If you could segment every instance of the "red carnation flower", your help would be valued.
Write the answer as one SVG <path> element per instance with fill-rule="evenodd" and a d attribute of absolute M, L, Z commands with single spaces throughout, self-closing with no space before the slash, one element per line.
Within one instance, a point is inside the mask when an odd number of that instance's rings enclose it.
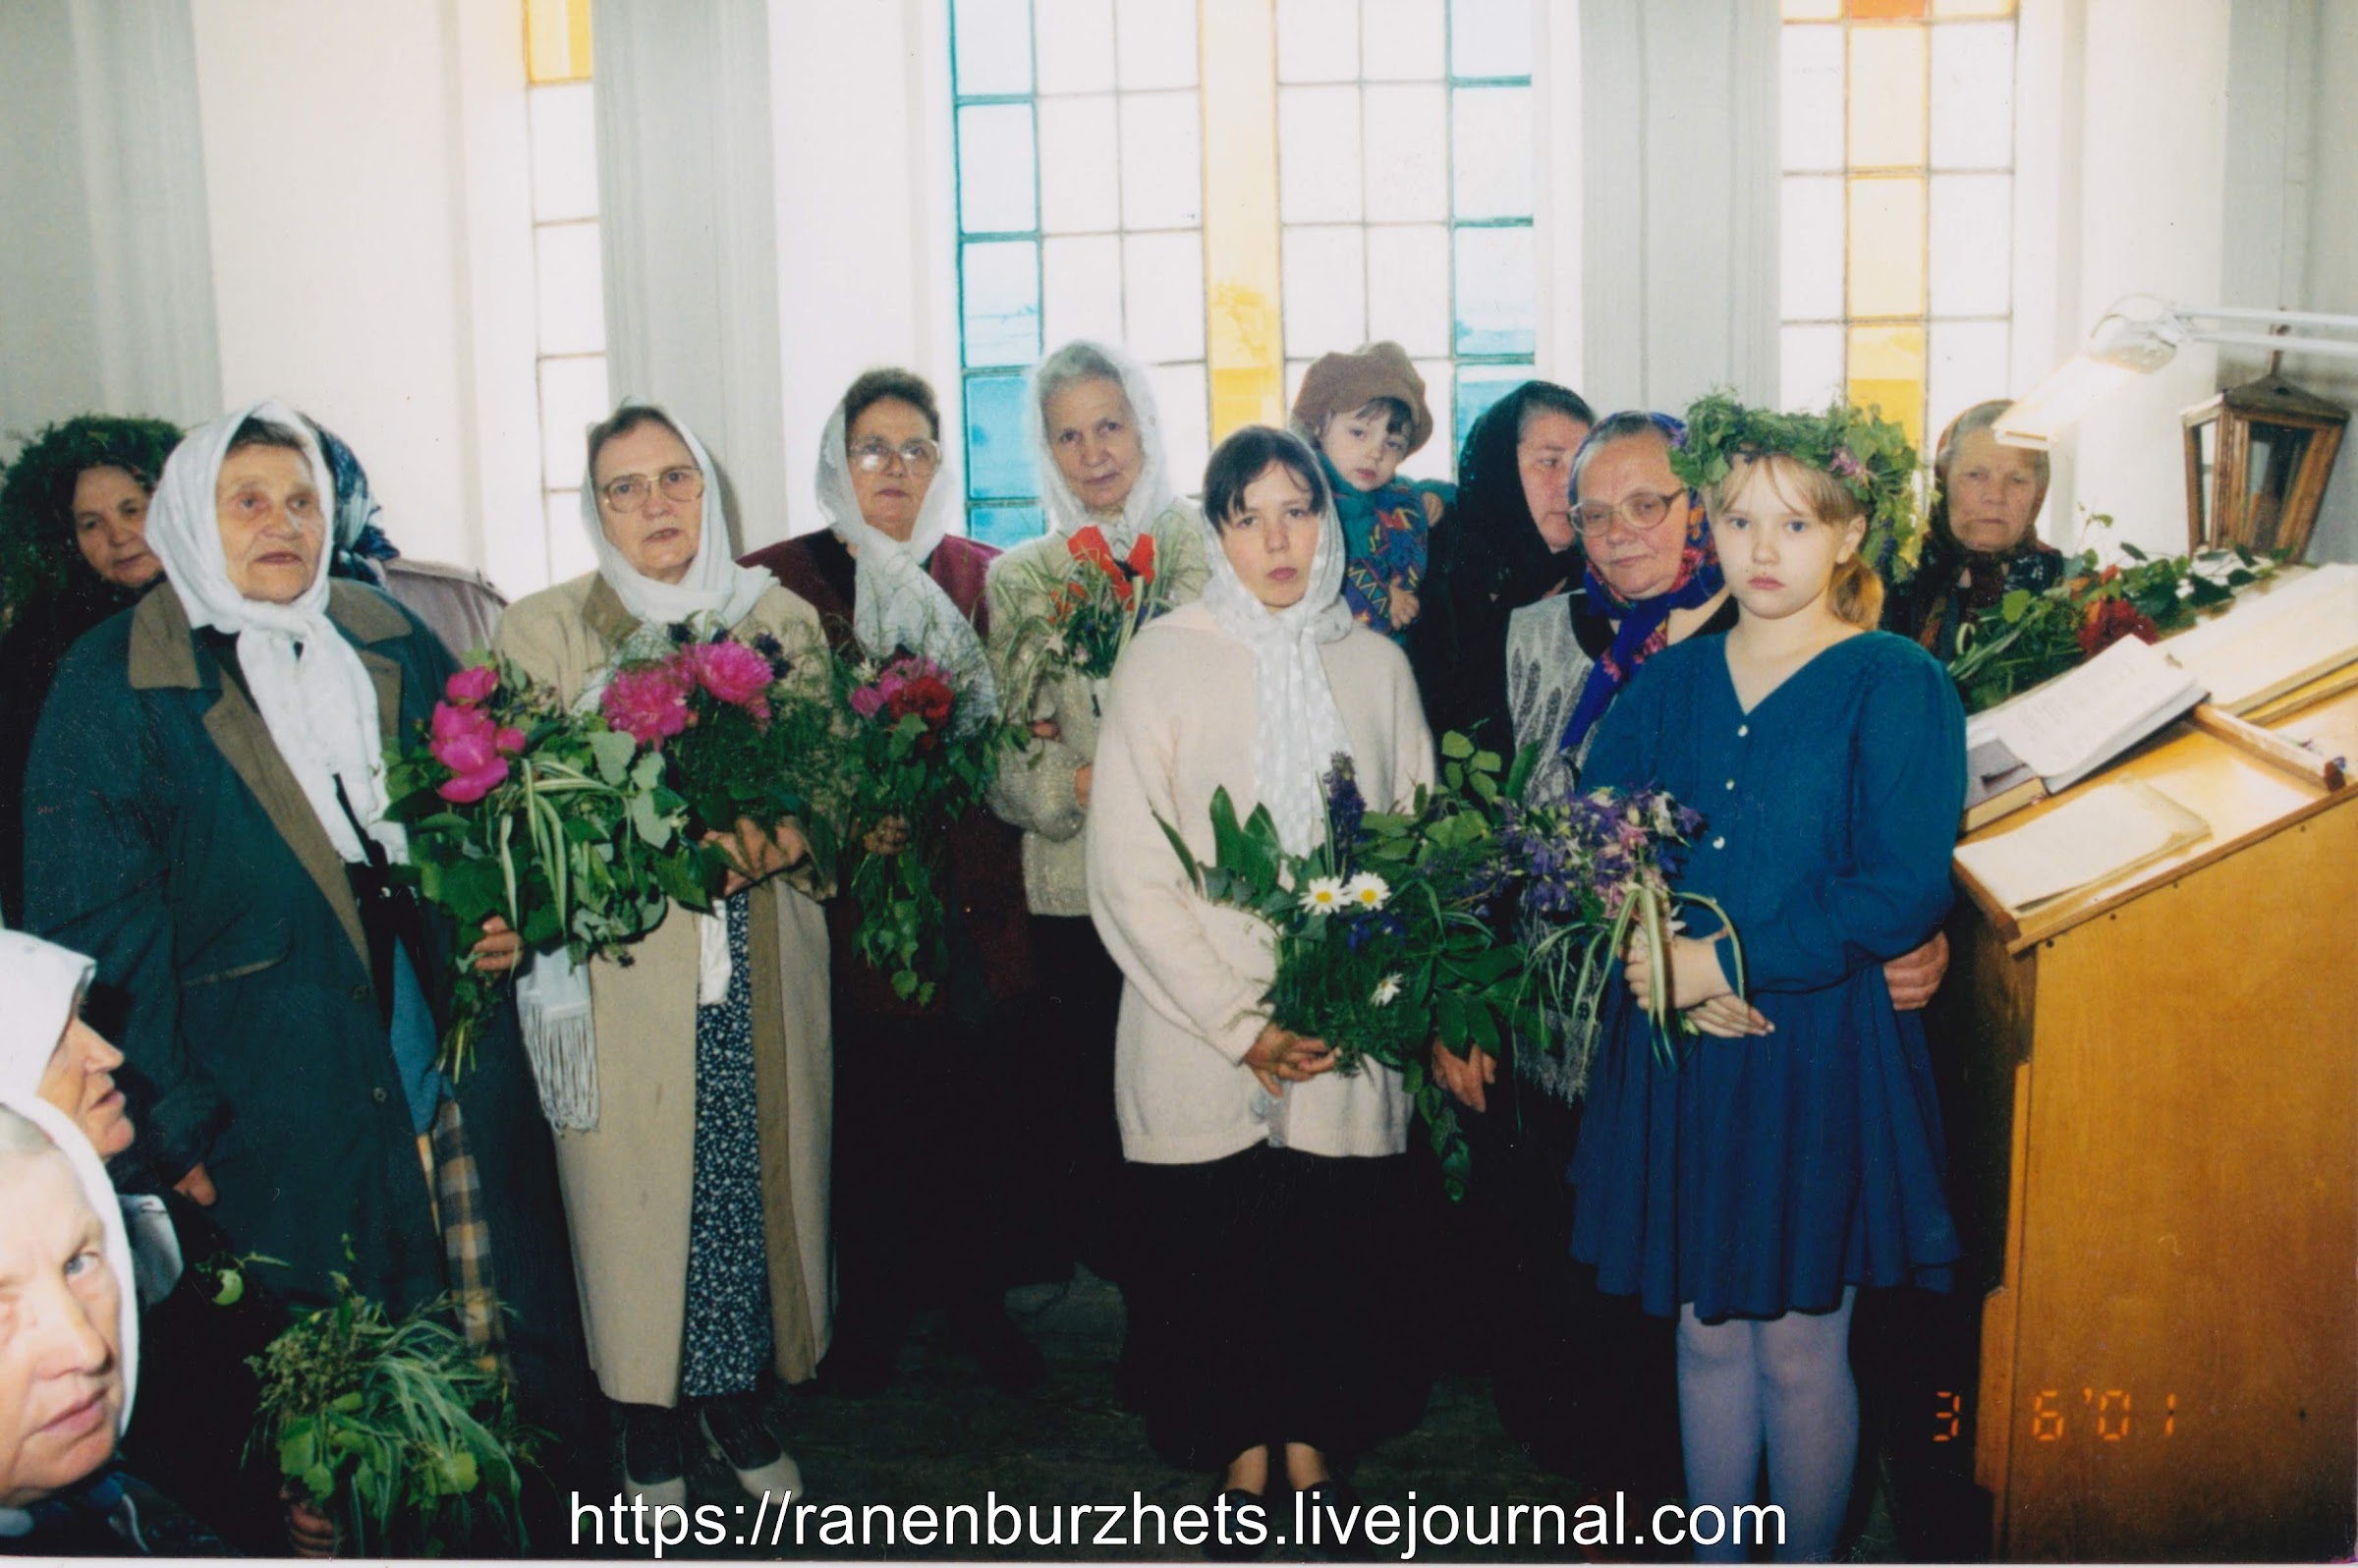
<path fill-rule="evenodd" d="M 2148 644 L 2159 642 L 2160 630 L 2155 622 L 2124 599 L 2108 598 L 2096 602 L 2079 628 L 2077 638 L 2084 652 L 2092 658 L 2123 638 L 2132 636 Z"/>

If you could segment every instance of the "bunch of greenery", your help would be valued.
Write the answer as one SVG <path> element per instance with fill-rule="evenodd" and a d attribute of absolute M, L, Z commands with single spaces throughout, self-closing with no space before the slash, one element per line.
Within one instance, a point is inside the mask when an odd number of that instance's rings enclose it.
<path fill-rule="evenodd" d="M 1685 415 L 1686 436 L 1669 453 L 1674 476 L 1690 487 L 1704 492 L 1725 480 L 1737 460 L 1781 455 L 1835 476 L 1866 510 L 1870 530 L 1861 551 L 1868 562 L 1906 575 L 1924 545 L 1918 502 L 1918 454 L 1900 426 L 1881 418 L 1880 407 L 1861 410 L 1837 401 L 1821 414 L 1784 413 L 1746 407 L 1725 391 L 1716 391 L 1696 402 Z"/>
<path fill-rule="evenodd" d="M 421 1555 L 522 1548 L 526 1543 L 520 1508 L 522 1473 L 547 1435 L 520 1422 L 508 1385 L 446 1320 L 453 1302 L 444 1296 L 396 1321 L 338 1274 L 338 1300 L 302 1316 L 252 1362 L 260 1380 L 261 1400 L 254 1443 L 274 1447 L 281 1475 L 302 1497 L 338 1524 L 349 1546 L 360 1554 Z"/>

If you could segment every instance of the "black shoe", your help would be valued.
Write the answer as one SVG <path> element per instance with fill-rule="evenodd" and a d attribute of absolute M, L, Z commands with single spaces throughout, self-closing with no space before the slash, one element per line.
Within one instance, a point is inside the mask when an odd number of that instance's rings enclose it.
<path fill-rule="evenodd" d="M 1308 1487 L 1296 1488 L 1300 1513 L 1318 1521 L 1319 1531 L 1332 1532 L 1340 1530 L 1342 1521 L 1351 1519 L 1363 1500 L 1353 1484 L 1331 1473 L 1328 1478 Z M 1313 1561 L 1362 1560 L 1372 1556 L 1367 1543 L 1359 1539 L 1337 1540 L 1314 1532 L 1315 1546 L 1306 1541 Z"/>
<path fill-rule="evenodd" d="M 651 1504 L 684 1503 L 686 1499 L 685 1471 L 678 1412 L 664 1407 L 620 1403 L 623 1420 L 624 1489 Z"/>
<path fill-rule="evenodd" d="M 1034 1391 L 1047 1378 L 1045 1360 L 1000 1309 L 957 1316 L 951 1323 L 952 1341 L 977 1362 L 986 1381 L 1002 1393 L 1019 1396 Z"/>
<path fill-rule="evenodd" d="M 705 1402 L 700 1413 L 702 1430 L 711 1451 L 731 1467 L 742 1489 L 752 1496 L 802 1495 L 801 1471 L 764 1424 L 759 1397 L 750 1393 L 715 1397 Z"/>
<path fill-rule="evenodd" d="M 1204 1507 L 1213 1526 L 1204 1540 L 1203 1551 L 1207 1560 L 1223 1562 L 1244 1562 L 1259 1560 L 1267 1550 L 1272 1528 L 1269 1496 L 1241 1487 L 1214 1488 Z M 1239 1511 L 1249 1506 L 1259 1511 L 1261 1532 L 1257 1541 L 1250 1532 L 1239 1531 Z M 1219 1530 L 1219 1505 L 1224 1500 L 1228 1534 L 1224 1541 Z"/>

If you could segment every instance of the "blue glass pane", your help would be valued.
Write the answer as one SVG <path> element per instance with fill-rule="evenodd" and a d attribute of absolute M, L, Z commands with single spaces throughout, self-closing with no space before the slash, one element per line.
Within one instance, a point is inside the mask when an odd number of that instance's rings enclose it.
<path fill-rule="evenodd" d="M 1032 364 L 1040 355 L 1040 314 L 1036 242 L 1022 241 L 968 244 L 962 251 L 963 277 L 964 363 L 971 367 Z"/>
<path fill-rule="evenodd" d="M 977 507 L 969 513 L 969 535 L 977 541 L 1004 549 L 1037 537 L 1045 531 L 1042 509 L 1036 505 Z"/>
<path fill-rule="evenodd" d="M 1450 0 L 1451 73 L 1457 78 L 1527 77 L 1532 73 L 1532 28 L 1530 0 Z"/>
<path fill-rule="evenodd" d="M 987 375 L 969 378 L 965 384 L 969 495 L 975 499 L 1031 499 L 1035 493 L 1033 466 L 1023 444 L 1022 405 L 1025 381 L 1022 375 Z"/>
<path fill-rule="evenodd" d="M 1035 229 L 1036 194 L 1033 110 L 1029 103 L 968 106 L 958 113 L 958 168 L 961 228 L 968 233 L 1021 232 Z"/>
<path fill-rule="evenodd" d="M 1456 234 L 1455 351 L 1459 356 L 1533 356 L 1536 352 L 1536 288 L 1533 230 L 1527 227 L 1459 229 Z"/>
<path fill-rule="evenodd" d="M 956 64 L 956 91 L 962 95 L 1030 93 L 1032 86 L 1031 22 L 1029 0 L 956 0 L 954 11 L 954 48 Z"/>
<path fill-rule="evenodd" d="M 1455 405 L 1454 451 L 1462 452 L 1465 441 L 1475 421 L 1503 396 L 1536 375 L 1531 364 L 1496 364 L 1492 365 L 1463 365 L 1458 368 Z"/>

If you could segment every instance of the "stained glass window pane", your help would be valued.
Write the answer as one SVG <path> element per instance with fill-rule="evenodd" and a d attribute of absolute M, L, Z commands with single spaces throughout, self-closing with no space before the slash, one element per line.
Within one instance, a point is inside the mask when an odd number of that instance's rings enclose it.
<path fill-rule="evenodd" d="M 1362 198 L 1363 169 L 1359 90 L 1356 85 L 1280 87 L 1278 98 L 1280 195 L 1281 220 L 1286 223 L 1359 221 L 1365 212 Z"/>
<path fill-rule="evenodd" d="M 1888 166 L 1921 164 L 1925 155 L 1926 39 L 1921 28 L 1857 28 L 1849 32 L 1848 109 L 1849 162 L 1854 166 Z"/>
<path fill-rule="evenodd" d="M 1202 239 L 1195 233 L 1129 235 L 1123 239 L 1126 341 L 1133 352 L 1149 362 L 1198 360 L 1204 355 L 1206 331 Z"/>
<path fill-rule="evenodd" d="M 1034 494 L 1034 472 L 1022 438 L 1022 407 L 1025 381 L 1022 375 L 970 376 L 965 383 L 968 493 L 977 499 L 1027 498 Z"/>
<path fill-rule="evenodd" d="M 1531 228 L 1466 228 L 1456 232 L 1456 352 L 1461 355 L 1528 356 L 1536 352 L 1536 281 Z"/>
<path fill-rule="evenodd" d="M 1924 181 L 1920 178 L 1863 177 L 1850 180 L 1848 270 L 1849 313 L 1855 316 L 1920 315 L 1925 298 Z"/>
<path fill-rule="evenodd" d="M 1116 28 L 1119 84 L 1130 90 L 1186 87 L 1197 84 L 1198 28 L 1198 0 L 1117 0 Z"/>
<path fill-rule="evenodd" d="M 1103 232 L 1119 227 L 1121 182 L 1115 97 L 1108 94 L 1039 100 L 1039 193 L 1041 229 L 1047 233 Z"/>
<path fill-rule="evenodd" d="M 1353 81 L 1359 74 L 1359 0 L 1276 0 L 1275 30 L 1278 80 L 1282 83 L 1320 83 Z"/>
<path fill-rule="evenodd" d="M 1926 431 L 1935 439 L 1952 417 L 1979 402 L 2011 395 L 2011 326 L 2006 321 L 1936 323 L 1931 328 L 1931 368 Z"/>
<path fill-rule="evenodd" d="M 1930 272 L 1930 308 L 1935 315 L 1997 315 L 2009 310 L 2012 181 L 2009 175 L 1935 175 L 1931 181 Z"/>
<path fill-rule="evenodd" d="M 1937 168 L 1999 168 L 2010 162 L 2014 112 L 2013 85 L 2014 28 L 2006 23 L 1953 25 L 1933 29 L 1931 161 Z"/>
<path fill-rule="evenodd" d="M 1360 40 L 1362 75 L 1369 81 L 1425 81 L 1441 79 L 1446 67 L 1446 0 L 1362 0 Z"/>
<path fill-rule="evenodd" d="M 958 151 L 961 227 L 968 233 L 1017 232 L 1035 227 L 1035 168 L 1033 139 L 1033 109 L 1029 103 L 998 105 L 972 105 L 958 110 Z"/>
<path fill-rule="evenodd" d="M 1201 490 L 1203 472 L 1209 455 L 1207 391 L 1205 366 L 1200 364 L 1151 365 L 1149 372 L 1164 436 L 1166 458 L 1177 488 L 1189 492 Z"/>
<path fill-rule="evenodd" d="M 1519 77 L 1531 74 L 1532 36 L 1530 0 L 1453 0 L 1450 6 L 1451 43 L 1450 71 L 1457 78 Z"/>
<path fill-rule="evenodd" d="M 1786 22 L 1830 21 L 1839 19 L 1841 14 L 1841 0 L 1782 0 L 1781 15 Z"/>
<path fill-rule="evenodd" d="M 1788 319 L 1837 319 L 1843 314 L 1844 252 L 1844 182 L 1835 177 L 1786 177 L 1782 182 L 1780 235 L 1781 314 Z"/>
<path fill-rule="evenodd" d="M 1121 97 L 1122 203 L 1125 228 L 1186 228 L 1201 223 L 1203 168 L 1200 110 L 1195 92 L 1125 94 Z"/>
<path fill-rule="evenodd" d="M 1397 341 L 1414 357 L 1445 356 L 1449 351 L 1449 240 L 1447 227 L 1438 224 L 1413 227 L 1377 227 L 1367 230 L 1368 338 Z"/>
<path fill-rule="evenodd" d="M 597 226 L 583 222 L 535 229 L 538 334 L 539 352 L 544 355 L 595 353 L 603 350 L 602 274 Z"/>
<path fill-rule="evenodd" d="M 968 517 L 968 535 L 978 541 L 999 549 L 1006 549 L 1039 536 L 1044 531 L 1044 517 L 1041 507 L 1036 506 L 991 506 L 971 508 Z"/>
<path fill-rule="evenodd" d="M 1113 0 L 1033 0 L 1039 89 L 1042 94 L 1110 91 L 1116 84 Z"/>
<path fill-rule="evenodd" d="M 1844 161 L 1843 32 L 1830 27 L 1789 27 L 1781 29 L 1780 152 L 1786 170 L 1839 171 Z"/>
<path fill-rule="evenodd" d="M 603 355 L 542 360 L 539 364 L 539 397 L 542 442 L 543 483 L 569 489 L 581 485 L 586 465 L 586 431 L 612 411 L 607 388 L 607 366 Z"/>
<path fill-rule="evenodd" d="M 1119 238 L 1107 235 L 1073 239 L 1045 240 L 1042 256 L 1046 340 L 1058 345 L 1082 337 L 1118 344 L 1124 335 L 1121 290 L 1122 269 Z"/>
<path fill-rule="evenodd" d="M 1489 407 L 1515 388 L 1535 377 L 1531 365 L 1464 365 L 1458 369 L 1454 416 L 1449 425 L 1453 452 L 1461 451 L 1473 424 Z"/>
<path fill-rule="evenodd" d="M 1312 359 L 1328 352 L 1352 350 L 1368 338 L 1364 231 L 1356 227 L 1286 227 L 1281 238 L 1285 346 L 1289 357 Z"/>
<path fill-rule="evenodd" d="M 1900 422 L 1913 443 L 1922 444 L 1926 332 L 1921 325 L 1852 327 L 1848 347 L 1848 399 L 1860 408 L 1880 407 L 1883 417 Z"/>
<path fill-rule="evenodd" d="M 1040 320 L 1037 248 L 1032 241 L 970 244 L 963 248 L 963 307 L 967 364 L 971 365 L 1030 365 L 1040 354 Z"/>
<path fill-rule="evenodd" d="M 552 581 L 562 582 L 593 572 L 599 567 L 595 550 L 582 517 L 579 489 L 565 489 L 544 494 L 544 524 Z"/>
<path fill-rule="evenodd" d="M 1531 216 L 1533 209 L 1531 88 L 1521 86 L 1461 89 L 1454 93 L 1453 163 L 1456 214 L 1461 220 Z"/>
<path fill-rule="evenodd" d="M 1438 84 L 1372 85 L 1366 88 L 1366 214 L 1371 221 L 1436 221 L 1446 218 L 1449 209 L 1445 88 Z"/>
<path fill-rule="evenodd" d="M 594 217 L 598 210 L 597 171 L 591 86 L 587 82 L 534 87 L 528 92 L 533 174 L 533 217 L 537 223 Z"/>
<path fill-rule="evenodd" d="M 590 0 L 526 0 L 524 11 L 528 82 L 535 84 L 587 80 L 591 76 Z"/>
<path fill-rule="evenodd" d="M 1895 20 L 1920 19 L 1925 16 L 1927 7 L 1926 0 L 1850 0 L 1849 11 L 1852 18 L 1858 20 Z"/>
<path fill-rule="evenodd" d="M 1780 333 L 1780 406 L 1791 411 L 1820 411 L 1844 393 L 1844 328 L 1838 325 L 1785 326 Z"/>
<path fill-rule="evenodd" d="M 955 0 L 953 12 L 953 46 L 956 62 L 956 90 L 963 95 L 1026 93 L 1032 89 L 1031 28 L 1028 0 Z"/>

